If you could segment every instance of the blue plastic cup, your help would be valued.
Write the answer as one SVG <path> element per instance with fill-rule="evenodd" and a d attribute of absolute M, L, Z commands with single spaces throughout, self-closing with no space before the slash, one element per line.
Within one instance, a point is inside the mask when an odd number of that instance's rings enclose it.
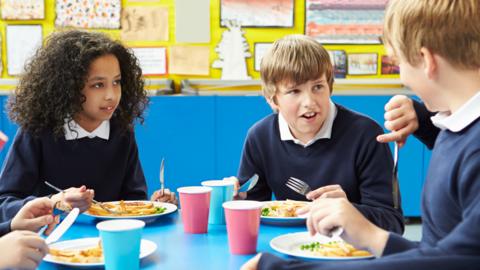
<path fill-rule="evenodd" d="M 226 224 L 224 210 L 222 206 L 224 202 L 233 200 L 234 186 L 235 182 L 231 180 L 210 180 L 201 182 L 202 186 L 206 186 L 212 188 L 211 196 L 210 201 L 210 211 L 208 223 L 215 225 L 222 225 Z"/>
<path fill-rule="evenodd" d="M 108 270 L 116 270 L 121 269 L 138 270 L 140 267 L 140 247 L 142 231 L 145 225 L 144 221 L 131 219 L 119 219 L 117 220 L 112 220 L 100 222 L 96 226 L 100 233 L 104 255 L 105 269 Z"/>

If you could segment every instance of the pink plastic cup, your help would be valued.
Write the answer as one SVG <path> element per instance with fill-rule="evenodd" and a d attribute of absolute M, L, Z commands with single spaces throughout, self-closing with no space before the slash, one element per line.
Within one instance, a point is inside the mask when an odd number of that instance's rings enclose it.
<path fill-rule="evenodd" d="M 208 222 L 209 212 L 210 198 L 212 189 L 210 187 L 194 186 L 187 187 L 182 187 L 177 189 L 178 194 L 180 199 L 181 215 L 184 227 L 184 232 L 187 233 L 198 234 L 207 233 L 208 229 Z"/>
<path fill-rule="evenodd" d="M 223 203 L 225 211 L 227 230 L 230 252 L 233 254 L 252 254 L 256 253 L 257 242 L 260 222 L 260 214 L 262 205 L 263 204 L 257 201 L 240 200 L 236 201 L 231 201 Z"/>

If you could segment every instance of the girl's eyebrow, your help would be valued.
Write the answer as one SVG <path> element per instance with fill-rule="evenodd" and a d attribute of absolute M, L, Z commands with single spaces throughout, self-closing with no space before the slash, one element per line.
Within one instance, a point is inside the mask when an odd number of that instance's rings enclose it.
<path fill-rule="evenodd" d="M 92 81 L 105 80 L 106 78 L 107 77 L 97 76 L 93 76 L 95 77 L 88 78 L 87 81 Z M 116 80 L 116 78 L 120 78 L 121 76 L 121 74 L 119 74 L 114 77 Z"/>

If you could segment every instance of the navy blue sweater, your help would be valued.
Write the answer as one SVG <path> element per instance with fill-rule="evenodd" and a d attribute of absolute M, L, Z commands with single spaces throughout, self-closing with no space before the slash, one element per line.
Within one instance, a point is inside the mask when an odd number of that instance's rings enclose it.
<path fill-rule="evenodd" d="M 419 128 L 415 131 L 414 135 L 423 143 L 430 149 L 432 149 L 437 136 L 440 131 L 441 130 L 432 124 L 431 118 L 435 113 L 428 111 L 423 103 L 413 100 L 413 103 L 419 124 Z"/>
<path fill-rule="evenodd" d="M 395 234 L 390 235 L 382 258 L 369 262 L 364 262 L 349 266 L 341 264 L 337 266 L 325 266 L 320 263 L 293 262 L 294 267 L 283 267 L 284 263 L 282 259 L 269 255 L 262 257 L 259 269 L 311 269 L 317 267 L 324 269 L 397 269 L 458 269 L 480 269 L 480 263 L 480 123 L 478 119 L 456 134 L 447 130 L 439 132 L 433 151 L 429 169 L 423 192 L 422 203 L 423 236 L 421 242 L 411 242 Z"/>
<path fill-rule="evenodd" d="M 127 200 L 138 199 L 142 200 L 147 198 L 145 177 L 139 161 L 137 145 L 133 132 L 120 132 L 115 124 L 111 123 L 110 138 L 106 140 L 96 137 L 91 139 L 87 137 L 76 140 L 67 140 L 63 137 L 55 139 L 51 132 L 45 132 L 35 137 L 30 134 L 19 129 L 9 151 L 0 176 L 0 222 L 5 222 L 12 218 L 25 203 L 33 198 L 57 193 L 42 182 L 47 181 L 62 189 L 84 185 L 95 190 L 95 197 L 98 201 Z"/>
<path fill-rule="evenodd" d="M 276 198 L 280 200 L 289 199 L 302 200 L 307 198 L 287 188 L 284 184 L 290 176 L 304 180 L 314 189 L 327 185 L 339 184 L 346 193 L 349 200 L 370 220 L 377 225 L 387 230 L 402 233 L 404 228 L 402 210 L 394 208 L 392 193 L 392 156 L 387 144 L 381 144 L 376 141 L 376 136 L 383 133 L 381 127 L 369 118 L 349 110 L 336 104 L 338 110 L 334 122 L 330 139 L 321 139 L 306 148 L 291 141 L 281 141 L 277 114 L 270 115 L 256 123 L 249 131 L 244 146 L 238 177 L 242 183 L 256 172 L 260 176 L 257 184 L 248 194 L 248 199 L 261 200 L 270 200 L 273 192 Z"/>

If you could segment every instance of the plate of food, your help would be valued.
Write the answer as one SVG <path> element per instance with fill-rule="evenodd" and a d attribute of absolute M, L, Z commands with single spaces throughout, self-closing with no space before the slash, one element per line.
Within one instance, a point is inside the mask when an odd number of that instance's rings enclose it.
<path fill-rule="evenodd" d="M 72 240 L 57 242 L 49 245 L 49 253 L 42 259 L 47 262 L 68 266 L 81 267 L 95 267 L 104 265 L 103 256 L 103 250 L 102 250 L 100 238 L 96 237 L 97 238 L 83 238 Z M 157 249 L 157 245 L 150 240 L 142 239 L 140 249 L 140 259 L 144 258 L 152 254 Z"/>
<path fill-rule="evenodd" d="M 372 254 L 367 251 L 358 249 L 340 239 L 336 240 L 322 235 L 316 234 L 315 236 L 311 236 L 308 232 L 299 232 L 297 233 L 291 233 L 278 236 L 270 241 L 270 246 L 278 252 L 288 255 L 301 258 L 323 260 L 358 260 L 375 258 Z"/>
<path fill-rule="evenodd" d="M 146 219 L 155 218 L 160 216 L 169 214 L 177 210 L 177 206 L 173 204 L 169 203 L 152 201 L 115 201 L 111 202 L 102 202 L 103 209 L 99 204 L 92 204 L 90 208 L 84 213 L 85 215 L 101 219 L 122 219 L 126 218 L 141 219 Z M 110 213 L 106 208 L 112 210 Z"/>
<path fill-rule="evenodd" d="M 310 203 L 305 201 L 283 200 L 285 201 L 270 201 L 264 202 L 261 212 L 261 222 L 265 224 L 278 225 L 300 225 L 305 224 L 306 216 L 297 216 L 296 212 L 298 209 L 308 205 Z"/>

